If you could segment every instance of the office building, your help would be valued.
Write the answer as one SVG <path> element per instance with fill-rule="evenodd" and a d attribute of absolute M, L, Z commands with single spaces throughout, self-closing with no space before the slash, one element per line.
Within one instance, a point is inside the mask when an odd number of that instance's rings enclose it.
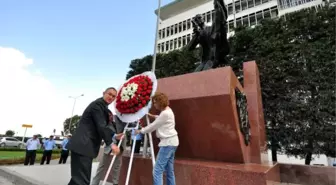
<path fill-rule="evenodd" d="M 158 53 L 168 52 L 173 50 L 182 48 L 184 46 L 191 40 L 193 31 L 192 27 L 191 20 L 195 15 L 199 14 L 203 15 L 204 20 L 207 25 L 211 25 L 214 15 L 213 4 L 213 0 L 176 0 L 160 8 L 160 19 L 157 49 Z M 297 11 L 304 8 L 322 6 L 324 0 L 235 0 L 224 0 L 228 10 L 228 29 L 229 35 L 233 34 L 233 28 L 240 25 L 253 26 L 265 18 L 275 18 L 294 11 Z"/>

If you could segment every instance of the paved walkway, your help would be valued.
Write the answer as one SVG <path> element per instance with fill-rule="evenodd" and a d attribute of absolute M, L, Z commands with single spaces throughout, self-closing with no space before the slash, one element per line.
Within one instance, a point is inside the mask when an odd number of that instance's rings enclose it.
<path fill-rule="evenodd" d="M 22 177 L 26 177 L 35 181 L 40 182 L 41 185 L 67 185 L 70 179 L 70 164 L 63 164 L 59 165 L 57 160 L 53 160 L 51 164 L 49 165 L 43 165 L 25 166 L 21 165 L 11 166 L 4 166 L 0 167 L 0 168 L 4 168 Z M 94 162 L 92 166 L 92 174 L 91 178 L 93 178 L 95 174 L 98 164 L 97 162 Z M 0 185 L 15 185 L 10 182 L 6 181 L 6 179 L 1 179 L 1 175 L 0 177 Z M 112 185 L 109 183 L 107 183 L 107 185 Z"/>
<path fill-rule="evenodd" d="M 14 184 L 5 178 L 4 178 L 0 176 L 0 185 L 14 185 Z"/>

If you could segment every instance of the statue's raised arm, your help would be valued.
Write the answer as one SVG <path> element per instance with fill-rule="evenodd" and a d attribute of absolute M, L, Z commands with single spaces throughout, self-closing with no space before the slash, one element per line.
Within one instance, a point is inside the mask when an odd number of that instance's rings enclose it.
<path fill-rule="evenodd" d="M 228 12 L 223 0 L 214 0 L 214 17 L 211 26 L 207 26 L 204 21 L 202 15 L 196 15 L 192 20 L 193 29 L 194 31 L 192 40 L 188 43 L 187 48 L 189 50 L 194 50 L 198 44 L 200 45 L 201 63 L 196 69 L 195 71 L 202 71 L 217 67 L 218 65 L 227 63 L 226 57 L 229 52 L 229 45 L 227 39 L 227 22 Z"/>
<path fill-rule="evenodd" d="M 186 48 L 190 51 L 195 49 L 196 47 L 200 42 L 200 36 L 201 32 L 204 28 L 204 22 L 202 22 L 202 16 L 198 14 L 192 19 L 193 35 L 191 41 L 187 44 Z"/>

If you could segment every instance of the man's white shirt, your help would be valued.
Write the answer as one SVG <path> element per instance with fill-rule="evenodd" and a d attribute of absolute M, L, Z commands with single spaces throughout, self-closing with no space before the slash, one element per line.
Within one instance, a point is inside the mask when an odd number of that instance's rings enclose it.
<path fill-rule="evenodd" d="M 40 145 L 40 143 L 39 139 L 29 139 L 27 142 L 27 150 L 37 150 Z"/>

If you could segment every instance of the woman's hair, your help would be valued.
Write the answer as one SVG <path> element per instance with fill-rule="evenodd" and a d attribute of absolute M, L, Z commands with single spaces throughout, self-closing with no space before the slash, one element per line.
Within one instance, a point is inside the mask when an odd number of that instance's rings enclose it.
<path fill-rule="evenodd" d="M 156 102 L 157 102 L 160 107 L 160 108 L 164 108 L 168 106 L 169 106 L 169 101 L 167 95 L 164 95 L 166 94 L 160 92 L 156 92 L 154 96 L 152 98 L 153 103 Z"/>

